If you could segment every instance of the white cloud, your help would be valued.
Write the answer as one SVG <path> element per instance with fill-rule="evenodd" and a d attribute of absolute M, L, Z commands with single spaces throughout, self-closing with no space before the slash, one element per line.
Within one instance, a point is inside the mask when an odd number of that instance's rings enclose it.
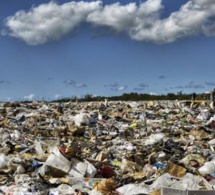
<path fill-rule="evenodd" d="M 11 101 L 13 99 L 10 97 L 8 97 L 7 96 L 6 101 Z"/>
<path fill-rule="evenodd" d="M 130 3 L 127 5 L 120 5 L 120 3 L 115 3 L 111 5 L 106 5 L 103 9 L 97 10 L 88 15 L 87 20 L 89 22 L 90 22 L 95 25 L 100 26 L 106 26 L 110 27 L 119 32 L 127 29 L 133 22 L 133 17 L 135 17 L 135 12 L 137 11 L 137 7 L 135 3 Z"/>
<path fill-rule="evenodd" d="M 210 36 L 215 36 L 215 22 L 211 21 L 207 22 L 207 23 L 203 25 L 203 31 L 205 35 Z"/>
<path fill-rule="evenodd" d="M 214 31 L 215 27 L 215 23 L 209 19 L 215 15 L 215 0 L 191 0 L 182 6 L 179 10 L 174 12 L 167 18 L 161 19 L 161 11 L 163 8 L 161 0 L 149 0 L 137 6 L 136 4 L 131 3 L 127 5 L 121 5 L 118 3 L 111 5 L 104 6 L 103 10 L 98 10 L 88 15 L 87 20 L 98 26 L 107 26 L 112 28 L 118 31 L 123 31 L 127 33 L 133 39 L 140 41 L 149 41 L 157 43 L 167 43 L 172 42 L 180 38 L 201 34 L 209 35 L 211 36 L 215 35 Z"/>
<path fill-rule="evenodd" d="M 126 87 L 128 86 L 122 86 L 118 85 L 120 86 L 112 87 L 111 90 L 116 91 L 122 91 L 128 88 Z"/>
<path fill-rule="evenodd" d="M 69 79 L 68 79 L 64 81 L 65 84 L 69 85 L 73 85 L 77 82 L 76 81 Z"/>
<path fill-rule="evenodd" d="M 23 97 L 25 98 L 23 99 L 31 101 L 35 98 L 35 94 L 31 94 Z"/>
<path fill-rule="evenodd" d="M 117 89 L 117 91 L 121 91 L 126 89 L 128 87 L 126 86 L 119 86 Z"/>
<path fill-rule="evenodd" d="M 30 45 L 35 45 L 42 44 L 48 41 L 60 39 L 64 35 L 70 32 L 78 25 L 85 20 L 86 16 L 93 11 L 94 11 L 100 7 L 100 1 L 90 2 L 72 2 L 59 5 L 52 1 L 47 4 L 43 4 L 37 7 L 33 7 L 32 9 L 27 12 L 23 11 L 19 11 L 12 16 L 7 18 L 6 22 L 6 26 L 10 29 L 10 35 L 23 40 Z"/>
<path fill-rule="evenodd" d="M 78 88 L 87 87 L 86 84 L 82 83 L 76 83 L 75 82 L 74 87 Z"/>
<path fill-rule="evenodd" d="M 197 84 L 192 81 L 190 82 L 183 87 L 188 88 L 198 89 L 205 88 L 204 85 L 200 84 Z"/>
<path fill-rule="evenodd" d="M 77 82 L 73 80 L 69 79 L 68 79 L 64 81 L 64 83 L 71 86 L 76 88 L 80 88 L 87 87 L 87 85 L 85 83 Z"/>
<path fill-rule="evenodd" d="M 155 92 L 151 92 L 148 94 L 153 95 L 157 95 Z"/>
<path fill-rule="evenodd" d="M 204 33 L 206 29 L 203 31 L 203 27 L 205 23 L 207 23 L 210 17 L 215 15 L 215 1 L 208 0 L 200 1 L 195 0 L 191 0 L 182 6 L 179 11 L 172 13 L 168 18 L 162 19 L 154 17 L 154 19 L 149 16 L 152 20 L 150 29 L 145 28 L 145 20 L 139 20 L 131 31 L 129 31 L 130 36 L 134 39 L 144 41 L 150 41 L 158 43 L 165 43 L 172 42 L 180 38 L 199 34 Z"/>
<path fill-rule="evenodd" d="M 110 90 L 115 91 L 122 91 L 126 89 L 127 89 L 128 86 L 124 85 L 120 85 L 119 83 L 115 82 L 114 83 L 106 84 L 104 86 L 109 88 Z"/>
<path fill-rule="evenodd" d="M 98 97 L 98 95 L 97 94 L 93 94 L 92 97 Z"/>
<path fill-rule="evenodd" d="M 206 85 L 211 86 L 215 86 L 215 82 L 205 82 Z"/>
<path fill-rule="evenodd" d="M 112 83 L 105 86 L 108 86 L 112 88 L 118 87 L 120 85 L 116 82 Z"/>
<path fill-rule="evenodd" d="M 54 97 L 54 99 L 58 99 L 63 97 L 63 96 L 59 94 L 55 94 Z"/>
<path fill-rule="evenodd" d="M 74 28 L 83 22 L 88 22 L 95 26 L 107 27 L 118 32 L 123 32 L 128 34 L 133 39 L 139 41 L 148 41 L 156 43 L 168 43 L 184 37 L 204 34 L 207 36 L 214 36 L 215 22 L 213 18 L 215 15 L 215 0 L 190 0 L 182 6 L 179 10 L 172 13 L 166 18 L 161 18 L 161 12 L 164 8 L 162 4 L 162 0 L 148 0 L 140 4 L 132 3 L 125 5 L 118 3 L 107 5 L 102 5 L 101 1 L 85 2 L 71 2 L 60 5 L 53 2 L 34 7 L 28 11 L 19 11 L 12 16 L 6 19 L 7 31 L 4 31 L 4 35 L 8 30 L 10 35 L 23 40 L 27 43 L 31 45 L 43 44 L 49 41 L 56 40 L 74 30 Z"/>
<path fill-rule="evenodd" d="M 139 86 L 134 88 L 133 90 L 136 91 L 141 91 L 150 86 L 146 83 L 140 83 Z"/>

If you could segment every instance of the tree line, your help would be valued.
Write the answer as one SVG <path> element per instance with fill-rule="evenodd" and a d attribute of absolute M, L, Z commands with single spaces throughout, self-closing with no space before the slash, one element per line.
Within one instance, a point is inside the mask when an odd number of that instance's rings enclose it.
<path fill-rule="evenodd" d="M 82 102 L 99 101 L 103 101 L 106 99 L 108 99 L 110 101 L 140 101 L 167 100 L 209 100 L 210 98 L 210 94 L 200 93 L 201 94 L 192 93 L 188 94 L 182 93 L 181 91 L 177 93 L 170 93 L 158 95 L 149 94 L 145 93 L 144 94 L 138 93 L 133 93 L 135 92 L 129 93 L 125 93 L 121 95 L 117 96 L 112 96 L 108 97 L 102 96 L 94 96 L 90 94 L 87 94 L 81 98 L 75 97 L 75 96 L 68 98 L 64 98 L 54 101 L 60 102 L 64 102 L 73 101 L 73 102 L 77 101 Z"/>

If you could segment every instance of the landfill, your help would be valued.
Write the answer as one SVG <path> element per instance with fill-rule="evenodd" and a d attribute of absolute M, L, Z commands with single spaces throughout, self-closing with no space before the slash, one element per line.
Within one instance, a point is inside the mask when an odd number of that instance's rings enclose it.
<path fill-rule="evenodd" d="M 109 101 L 104 102 L 67 102 L 63 103 L 55 102 L 20 102 L 0 103 L 0 194 L 11 195 L 119 195 L 136 195 L 203 194 L 215 194 L 215 110 L 208 101 L 136 101 Z"/>

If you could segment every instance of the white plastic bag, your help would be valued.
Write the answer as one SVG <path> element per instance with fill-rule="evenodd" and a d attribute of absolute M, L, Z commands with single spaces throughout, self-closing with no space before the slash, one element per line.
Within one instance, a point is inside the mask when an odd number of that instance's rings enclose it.
<path fill-rule="evenodd" d="M 85 113 L 82 113 L 78 114 L 74 117 L 74 121 L 76 126 L 79 127 L 83 124 L 89 125 L 89 120 L 90 118 L 89 114 Z"/>
<path fill-rule="evenodd" d="M 116 192 L 120 193 L 120 195 L 128 195 L 137 194 L 139 193 L 148 194 L 149 190 L 147 186 L 144 184 L 128 184 L 126 185 L 125 185 L 116 189 Z"/>
<path fill-rule="evenodd" d="M 210 174 L 215 172 L 215 161 L 211 161 L 209 162 L 205 162 L 205 164 L 201 167 L 198 169 L 199 173 L 204 176 L 205 175 Z"/>
<path fill-rule="evenodd" d="M 97 170 L 92 164 L 85 160 L 85 162 L 87 165 L 87 167 L 85 176 L 91 178 L 93 178 L 95 175 L 97 171 Z"/>
<path fill-rule="evenodd" d="M 199 190 L 199 184 L 202 180 L 201 177 L 193 175 L 194 174 L 188 173 L 185 175 L 184 175 L 183 179 L 182 177 L 180 181 L 176 181 L 173 185 L 170 186 L 173 188 L 180 189 L 195 190 Z"/>
<path fill-rule="evenodd" d="M 45 154 L 43 150 L 40 142 L 36 140 L 35 141 L 35 150 L 38 156 L 39 155 L 45 155 Z"/>
<path fill-rule="evenodd" d="M 54 189 L 50 189 L 49 194 L 50 195 L 64 195 L 73 194 L 75 193 L 74 189 L 70 186 L 66 184 L 62 184 L 60 185 L 56 188 Z"/>
<path fill-rule="evenodd" d="M 175 178 L 170 175 L 171 174 L 166 173 L 156 179 L 152 185 L 150 187 L 151 190 L 156 190 L 164 186 L 167 187 L 169 187 L 170 186 L 178 180 L 172 178 Z"/>
<path fill-rule="evenodd" d="M 163 139 L 165 136 L 165 134 L 161 133 L 157 133 L 159 134 L 151 134 L 147 139 L 146 141 L 145 139 L 145 145 L 152 145 Z"/>
<path fill-rule="evenodd" d="M 8 160 L 5 154 L 1 153 L 3 154 L 0 154 L 0 169 L 5 168 L 7 167 L 8 161 Z"/>

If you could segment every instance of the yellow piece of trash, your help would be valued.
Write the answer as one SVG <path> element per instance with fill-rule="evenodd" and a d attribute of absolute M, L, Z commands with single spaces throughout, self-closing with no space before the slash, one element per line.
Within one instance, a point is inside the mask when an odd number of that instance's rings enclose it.
<path fill-rule="evenodd" d="M 133 123 L 129 126 L 132 128 L 136 128 L 137 127 L 137 123 Z"/>
<path fill-rule="evenodd" d="M 8 120 L 4 120 L 3 122 L 5 126 L 10 126 L 10 122 Z"/>
<path fill-rule="evenodd" d="M 123 164 L 121 162 L 115 159 L 112 163 L 112 165 L 117 166 L 121 166 Z"/>

